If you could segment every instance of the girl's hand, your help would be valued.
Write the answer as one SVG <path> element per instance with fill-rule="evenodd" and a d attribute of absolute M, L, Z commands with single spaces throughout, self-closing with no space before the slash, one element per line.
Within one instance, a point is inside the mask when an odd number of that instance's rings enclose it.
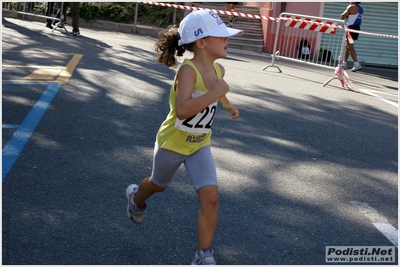
<path fill-rule="evenodd" d="M 212 87 L 210 91 L 211 91 L 219 98 L 223 96 L 227 93 L 229 92 L 229 86 L 224 79 L 215 79 L 212 84 Z"/>
<path fill-rule="evenodd" d="M 238 118 L 239 116 L 239 111 L 237 107 L 233 105 L 229 102 L 222 104 L 225 109 L 231 112 L 231 118 L 234 119 Z"/>

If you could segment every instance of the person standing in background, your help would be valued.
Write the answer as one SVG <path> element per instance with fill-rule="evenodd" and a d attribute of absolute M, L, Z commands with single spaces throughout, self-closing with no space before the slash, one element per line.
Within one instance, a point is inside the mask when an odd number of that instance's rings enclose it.
<path fill-rule="evenodd" d="M 46 10 L 46 15 L 47 17 L 51 17 L 53 11 L 54 3 L 55 2 L 48 2 Z M 51 26 L 52 22 L 52 19 L 46 19 L 46 27 L 52 29 L 53 29 L 52 24 Z"/>
<path fill-rule="evenodd" d="M 236 8 L 237 2 L 227 2 L 227 11 L 234 12 L 236 12 Z M 233 21 L 234 21 L 236 21 L 237 17 L 238 16 L 233 16 L 233 20 L 232 22 L 232 15 L 228 15 L 229 23 L 227 23 L 226 27 L 231 27 L 233 26 Z"/>
<path fill-rule="evenodd" d="M 80 2 L 70 2 L 70 8 L 72 20 L 72 26 L 73 30 L 72 33 L 75 37 L 76 36 L 80 35 L 79 24 L 79 16 Z"/>
<path fill-rule="evenodd" d="M 361 2 L 350 2 L 350 5 L 346 9 L 341 15 L 341 19 L 347 20 L 347 28 L 355 30 L 360 31 L 360 26 L 362 22 L 363 14 L 363 9 L 360 5 Z M 358 39 L 359 34 L 354 32 L 349 32 L 350 36 L 351 36 L 352 40 L 347 36 L 346 39 L 347 43 L 346 44 L 346 48 L 344 60 L 342 65 L 345 70 L 347 67 L 347 61 L 349 56 L 351 56 L 354 62 L 353 68 L 350 70 L 353 72 L 363 69 L 358 61 L 356 53 L 354 46 L 354 41 Z"/>

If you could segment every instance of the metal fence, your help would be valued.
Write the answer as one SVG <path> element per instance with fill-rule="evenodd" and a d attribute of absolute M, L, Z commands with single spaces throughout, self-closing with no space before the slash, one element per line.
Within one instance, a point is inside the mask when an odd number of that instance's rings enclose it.
<path fill-rule="evenodd" d="M 58 5 L 54 5 L 54 10 L 50 10 L 50 16 L 46 16 L 45 13 L 46 15 L 47 2 L 3 2 L 2 4 L 2 8 L 3 10 L 7 10 L 9 12 L 20 14 L 22 15 L 22 19 L 26 20 L 26 15 L 43 18 L 46 19 L 51 19 L 58 22 L 62 19 L 56 17 L 56 14 L 58 10 L 62 10 L 63 4 L 61 1 Z"/>
<path fill-rule="evenodd" d="M 272 55 L 272 63 L 264 67 L 263 70 L 272 67 L 276 67 L 281 73 L 281 69 L 275 65 L 275 59 L 280 57 L 291 60 L 312 64 L 323 67 L 334 68 L 338 63 L 338 57 L 343 55 L 344 52 L 346 39 L 345 40 L 346 33 L 343 20 L 338 20 L 320 17 L 289 13 L 281 13 L 278 20 L 275 32 L 274 48 Z"/>

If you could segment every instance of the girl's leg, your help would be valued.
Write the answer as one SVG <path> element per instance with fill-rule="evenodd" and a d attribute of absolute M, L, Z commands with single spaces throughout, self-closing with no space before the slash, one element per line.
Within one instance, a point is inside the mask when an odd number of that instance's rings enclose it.
<path fill-rule="evenodd" d="M 211 247 L 216 227 L 218 215 L 218 184 L 215 164 L 211 152 L 210 146 L 206 146 L 197 151 L 186 159 L 185 163 L 185 167 L 197 193 L 200 204 L 200 209 L 198 215 L 197 227 L 198 233 L 198 250 L 206 249 L 210 249 Z"/>
<path fill-rule="evenodd" d="M 200 209 L 198 215 L 198 220 L 197 224 L 198 230 L 198 251 L 205 249 L 211 248 L 212 243 L 214 235 L 216 228 L 218 216 L 218 186 L 207 186 L 200 188 L 197 192 L 200 204 Z"/>
<path fill-rule="evenodd" d="M 146 200 L 152 196 L 154 194 L 159 192 L 163 192 L 166 188 L 167 187 L 160 187 L 156 185 L 151 181 L 151 177 L 147 177 L 140 183 L 138 191 L 136 195 L 135 195 L 133 199 L 136 206 L 140 208 L 145 206 L 146 202 Z"/>
<path fill-rule="evenodd" d="M 155 144 L 153 156 L 153 164 L 152 173 L 151 177 L 144 178 L 139 186 L 138 190 L 133 198 L 134 204 L 139 208 L 143 208 L 146 204 L 146 200 L 154 194 L 159 192 L 163 192 L 171 182 L 173 177 L 175 173 L 186 157 L 178 153 L 160 148 L 156 142 Z"/>

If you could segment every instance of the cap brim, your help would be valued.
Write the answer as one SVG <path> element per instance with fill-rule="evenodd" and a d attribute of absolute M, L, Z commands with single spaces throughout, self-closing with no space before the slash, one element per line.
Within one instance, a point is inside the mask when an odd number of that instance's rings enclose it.
<path fill-rule="evenodd" d="M 210 34 L 209 35 L 209 36 L 216 37 L 231 37 L 236 35 L 240 35 L 243 34 L 243 30 L 233 28 L 229 27 L 225 27 L 227 28 L 222 28 L 222 29 L 217 31 Z"/>

